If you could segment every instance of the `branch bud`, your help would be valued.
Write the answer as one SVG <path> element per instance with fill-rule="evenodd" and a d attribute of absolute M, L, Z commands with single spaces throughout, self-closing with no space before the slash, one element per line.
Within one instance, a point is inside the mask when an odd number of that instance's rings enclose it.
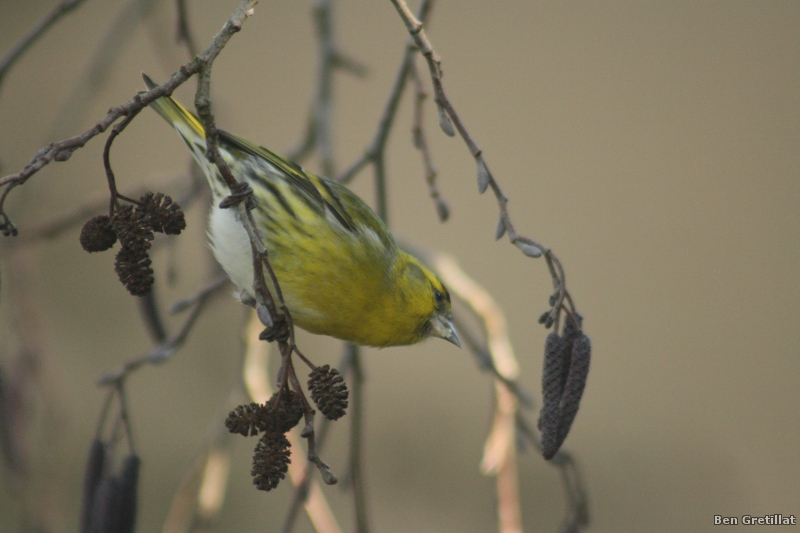
<path fill-rule="evenodd" d="M 482 157 L 479 156 L 477 159 L 477 174 L 478 188 L 479 194 L 483 194 L 487 189 L 492 179 L 491 175 Z"/>
<path fill-rule="evenodd" d="M 455 132 L 452 123 L 449 118 L 443 106 L 437 102 L 437 106 L 439 115 L 439 123 L 440 127 L 445 134 L 451 137 L 455 137 Z"/>
<path fill-rule="evenodd" d="M 495 233 L 495 241 L 499 240 L 505 235 L 506 231 L 506 225 L 502 215 L 499 218 Z"/>

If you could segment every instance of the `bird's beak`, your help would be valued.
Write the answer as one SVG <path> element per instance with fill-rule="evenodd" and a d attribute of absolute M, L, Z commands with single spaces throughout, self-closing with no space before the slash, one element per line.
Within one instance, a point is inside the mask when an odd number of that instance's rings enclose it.
<path fill-rule="evenodd" d="M 438 315 L 431 320 L 432 329 L 430 334 L 433 336 L 438 337 L 448 341 L 460 348 L 461 348 L 461 342 L 457 332 L 450 319 L 444 316 Z"/>

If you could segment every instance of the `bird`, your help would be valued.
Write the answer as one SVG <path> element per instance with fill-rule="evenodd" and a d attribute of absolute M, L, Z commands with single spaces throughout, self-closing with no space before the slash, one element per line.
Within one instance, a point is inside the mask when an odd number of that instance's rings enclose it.
<path fill-rule="evenodd" d="M 265 148 L 219 129 L 219 152 L 237 180 L 251 186 L 255 205 L 252 213 L 256 228 L 268 251 L 268 256 L 293 324 L 314 334 L 326 335 L 365 346 L 384 347 L 415 344 L 431 337 L 440 337 L 461 348 L 460 339 L 452 321 L 452 307 L 449 293 L 439 278 L 417 258 L 401 249 L 385 224 L 363 200 L 341 183 L 315 174 Z M 150 102 L 149 106 L 176 129 L 206 176 L 214 198 L 209 215 L 208 237 L 215 257 L 239 291 L 242 301 L 255 301 L 253 290 L 254 275 L 251 244 L 236 209 L 222 208 L 218 204 L 231 193 L 216 166 L 207 159 L 204 127 L 198 118 L 169 95 Z M 158 86 L 143 73 L 146 86 L 150 89 Z"/>

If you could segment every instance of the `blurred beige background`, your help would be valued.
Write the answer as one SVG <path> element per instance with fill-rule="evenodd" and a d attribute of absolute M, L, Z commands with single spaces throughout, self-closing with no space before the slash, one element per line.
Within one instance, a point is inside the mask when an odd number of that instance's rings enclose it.
<path fill-rule="evenodd" d="M 511 201 L 510 208 L 518 229 L 552 247 L 561 259 L 595 350 L 585 399 L 566 446 L 578 458 L 588 485 L 594 532 L 712 531 L 713 515 L 800 514 L 800 13 L 798 2 L 441 2 L 435 7 L 428 33 L 442 59 L 447 90 Z M 496 531 L 494 482 L 477 469 L 492 407 L 492 384 L 469 353 L 437 340 L 419 346 L 367 352 L 366 459 L 371 524 L 376 531 Z M 97 377 L 151 346 L 133 301 L 115 279 L 112 254 L 87 254 L 79 248 L 76 229 L 57 242 L 32 248 L 45 354 L 41 370 L 40 423 L 31 451 L 59 509 L 58 531 L 75 531 L 83 464 L 105 393 L 94 385 Z M 155 2 L 142 24 L 112 28 L 129 3 L 89 1 L 51 30 L 10 73 L 0 89 L 0 157 L 3 175 L 20 170 L 41 145 L 89 128 L 108 109 L 143 88 L 140 71 L 162 81 L 186 59 L 185 50 L 173 43 L 174 2 Z M 452 218 L 439 225 L 424 182 L 421 161 L 410 141 L 410 99 L 405 95 L 388 152 L 390 220 L 396 234 L 425 246 L 451 252 L 504 306 L 527 388 L 538 398 L 544 331 L 535 320 L 545 310 L 550 284 L 544 261 L 527 259 L 506 242 L 495 243 L 496 201 L 476 193 L 474 164 L 460 139 L 446 138 L 436 126 L 434 108 L 426 108 L 430 142 Z M 217 299 L 183 350 L 164 366 L 142 369 L 127 387 L 143 466 L 139 532 L 159 530 L 175 490 L 211 426 L 229 408 L 227 389 L 236 376 L 244 311 L 228 296 Z M 219 126 L 281 152 L 295 144 L 304 128 L 316 66 L 310 2 L 262 2 L 214 65 L 213 90 Z M 336 1 L 335 28 L 341 48 L 370 67 L 365 81 L 339 74 L 335 83 L 335 148 L 340 170 L 362 152 L 373 133 L 405 45 L 406 31 L 389 1 Z M 101 136 L 63 164 L 52 164 L 9 198 L 12 212 L 25 219 L 21 232 L 105 189 Z M 188 152 L 175 134 L 153 113 L 145 111 L 114 144 L 113 157 L 120 187 L 165 183 L 188 168 Z M 269 495 L 252 489 L 248 465 L 255 441 L 238 439 L 228 497 L 218 532 L 279 530 L 290 494 L 288 482 Z M 163 305 L 194 291 L 207 276 L 203 206 L 195 206 L 188 216 L 189 230 L 154 261 Z M 519 458 L 525 531 L 556 531 L 565 502 L 558 472 L 532 452 Z M 4 53 L 55 1 L 5 0 L 0 4 L 0 53 Z M 238 2 L 188 1 L 192 26 L 201 47 L 220 28 Z M 110 32 L 122 46 L 105 83 L 86 103 L 83 82 L 99 49 L 112 50 Z M 0 468 L 0 531 L 19 530 L 20 502 Z M 0 314 L 0 365 L 9 365 L 15 341 L 8 326 L 10 282 L 4 273 Z M 346 468 L 347 419 L 338 424 L 324 458 L 340 473 Z M 339 360 L 338 343 L 302 334 L 301 345 L 320 364 Z M 350 500 L 335 487 L 325 489 L 343 526 L 353 526 Z M 353 185 L 368 201 L 373 198 L 369 172 Z M 192 81 L 177 93 L 183 103 L 192 103 Z M 175 285 L 165 283 L 171 261 L 178 268 Z M 0 248 L 0 269 L 9 267 L 9 251 Z M 303 517 L 297 531 L 311 530 Z"/>

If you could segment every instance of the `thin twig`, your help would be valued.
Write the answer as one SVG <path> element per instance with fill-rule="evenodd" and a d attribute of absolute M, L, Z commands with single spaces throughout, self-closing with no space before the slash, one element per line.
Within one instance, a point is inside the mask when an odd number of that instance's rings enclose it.
<path fill-rule="evenodd" d="M 203 287 L 196 293 L 186 298 L 177 301 L 172 304 L 169 309 L 169 314 L 177 314 L 195 305 L 201 300 L 208 297 L 211 294 L 221 289 L 229 280 L 227 274 L 223 274 L 210 282 Z"/>
<path fill-rule="evenodd" d="M 286 155 L 287 159 L 298 163 L 302 162 L 313 153 L 316 143 L 316 120 L 312 111 L 309 115 L 302 139 L 292 148 L 286 151 Z"/>
<path fill-rule="evenodd" d="M 317 93 L 314 100 L 315 145 L 319 153 L 322 173 L 327 176 L 334 176 L 335 172 L 331 126 L 332 104 L 332 88 L 334 64 L 332 60 L 335 53 L 335 48 L 333 40 L 333 28 L 331 0 L 315 0 L 313 7 L 314 18 L 316 25 L 318 49 L 317 56 L 318 66 Z"/>
<path fill-rule="evenodd" d="M 180 43 L 185 43 L 190 58 L 197 56 L 197 47 L 190 29 L 186 4 L 186 0 L 177 0 L 178 23 L 177 24 L 177 41 Z"/>
<path fill-rule="evenodd" d="M 425 174 L 426 182 L 429 188 L 429 194 L 435 205 L 437 213 L 441 222 L 445 222 L 449 217 L 449 206 L 440 193 L 436 184 L 437 171 L 433 163 L 425 133 L 423 117 L 424 103 L 428 95 L 421 80 L 416 63 L 416 56 L 412 54 L 410 61 L 409 75 L 414 84 L 415 90 L 414 113 L 412 128 L 412 137 L 414 146 L 421 152 Z"/>
<path fill-rule="evenodd" d="M 110 160 L 110 149 L 115 139 L 132 121 L 138 114 L 140 110 L 132 113 L 114 126 L 106 141 L 103 153 L 103 161 L 110 193 L 109 216 L 113 216 L 115 209 L 120 208 L 119 198 L 139 204 L 138 202 L 120 194 L 117 189 L 115 179 Z M 151 290 L 139 299 L 139 305 L 140 315 L 147 329 L 154 341 L 160 344 L 166 340 L 168 335 L 157 304 L 155 291 Z M 118 386 L 121 402 L 123 397 L 122 383 L 120 380 Z"/>
<path fill-rule="evenodd" d="M 329 485 L 338 484 L 338 478 L 322 460 L 319 456 L 316 449 L 315 430 L 315 411 L 308 402 L 303 392 L 299 381 L 296 375 L 291 357 L 291 349 L 284 343 L 278 345 L 286 352 L 282 353 L 283 361 L 282 370 L 288 378 L 293 390 L 298 396 L 303 406 L 305 425 L 299 435 L 307 440 L 307 459 L 316 466 L 320 473 L 324 482 Z"/>
<path fill-rule="evenodd" d="M 129 114 L 120 122 L 114 126 L 106 141 L 103 152 L 103 161 L 110 193 L 110 199 L 109 216 L 113 215 L 115 210 L 119 205 L 118 198 L 131 202 L 138 205 L 137 201 L 120 194 L 117 189 L 114 174 L 110 162 L 110 150 L 113 143 L 116 138 L 130 123 L 138 114 L 142 109 L 138 109 Z"/>
<path fill-rule="evenodd" d="M 122 380 L 141 367 L 148 364 L 159 364 L 163 363 L 182 347 L 207 302 L 225 284 L 219 284 L 212 290 L 197 296 L 193 308 L 178 332 L 165 341 L 143 355 L 131 359 L 124 364 L 119 370 L 105 375 L 98 380 L 98 384 L 102 386 L 112 385 Z"/>
<path fill-rule="evenodd" d="M 78 7 L 84 0 L 63 0 L 34 25 L 12 48 L 0 61 L 0 86 L 1 86 L 5 76 L 13 65 L 29 47 L 63 16 Z"/>
<path fill-rule="evenodd" d="M 316 492 L 320 490 L 318 485 L 312 483 L 310 475 L 312 464 L 308 463 L 304 469 L 298 464 L 297 469 L 303 471 L 302 476 L 293 474 L 292 468 L 297 463 L 292 463 L 289 468 L 295 488 L 294 496 L 280 533 L 291 533 L 295 523 L 301 505 L 305 504 L 307 511 L 316 498 Z M 338 367 L 341 375 L 345 375 L 351 366 L 353 353 L 348 343 L 345 343 L 345 352 Z M 323 445 L 330 427 L 330 420 L 324 417 L 317 432 L 317 445 L 319 450 Z M 321 530 L 311 512 L 309 510 L 309 516 L 314 524 L 317 531 Z M 296 442 L 292 440 L 294 432 L 290 432 L 289 438 L 293 446 Z M 313 508 L 320 508 L 316 504 Z"/>
<path fill-rule="evenodd" d="M 294 148 L 288 150 L 286 155 L 289 160 L 300 162 L 311 155 L 315 149 L 318 151 L 323 175 L 333 177 L 335 172 L 332 127 L 333 93 L 333 82 L 335 70 L 339 69 L 358 77 L 363 77 L 367 70 L 364 65 L 340 51 L 334 40 L 332 0 L 314 0 L 313 11 L 317 41 L 317 75 L 315 85 L 315 92 L 303 137 Z"/>
<path fill-rule="evenodd" d="M 293 326 L 273 270 L 269 262 L 267 249 L 257 231 L 251 211 L 253 204 L 252 190 L 246 183 L 237 181 L 227 164 L 220 154 L 218 144 L 218 131 L 211 107 L 210 86 L 212 64 L 223 47 L 211 49 L 197 58 L 201 60 L 198 72 L 198 83 L 195 99 L 195 108 L 204 127 L 206 139 L 206 156 L 209 162 L 215 165 L 232 194 L 223 201 L 224 207 L 235 207 L 251 243 L 255 276 L 253 289 L 257 304 L 267 309 L 269 313 L 268 328 L 280 323 L 275 302 L 263 278 L 262 264 L 269 273 L 278 297 L 278 302 L 288 323 L 288 327 L 293 339 Z M 243 1 L 218 35 L 226 35 L 224 42 L 240 29 L 245 19 L 253 14 L 252 7 L 256 0 Z"/>
<path fill-rule="evenodd" d="M 285 303 L 281 289 L 268 257 L 268 251 L 257 231 L 251 211 L 254 205 L 252 189 L 244 182 L 237 181 L 229 167 L 220 154 L 218 146 L 218 131 L 211 107 L 210 90 L 211 66 L 219 51 L 206 57 L 198 73 L 198 86 L 195 98 L 195 107 L 204 126 L 206 137 L 206 158 L 216 166 L 231 193 L 219 206 L 227 208 L 235 207 L 250 241 L 254 272 L 253 295 L 256 301 L 257 316 L 268 329 L 262 333 L 265 340 L 278 340 L 282 361 L 279 390 L 282 391 L 288 379 L 303 404 L 306 425 L 301 435 L 307 439 L 307 459 L 316 465 L 325 484 L 335 484 L 339 480 L 315 452 L 314 411 L 310 406 L 295 374 L 291 358 L 292 352 L 298 350 L 295 342 L 294 327 L 289 310 Z M 268 273 L 277 297 L 277 306 L 264 278 L 264 268 Z M 243 15 L 242 21 L 252 12 L 247 10 Z M 281 314 L 276 311 L 279 305 Z"/>
<path fill-rule="evenodd" d="M 482 194 L 490 186 L 497 200 L 500 217 L 496 234 L 497 240 L 507 233 L 510 241 L 529 257 L 539 257 L 544 253 L 550 266 L 552 261 L 558 262 L 552 250 L 528 237 L 520 235 L 514 227 L 507 207 L 508 199 L 491 173 L 482 155 L 482 151 L 467 129 L 445 92 L 442 79 L 441 59 L 433 48 L 423 28 L 424 20 L 414 16 L 404 0 L 391 0 L 418 49 L 428 63 L 430 75 L 434 90 L 434 100 L 439 110 L 441 128 L 447 135 L 453 136 L 457 130 L 475 161 L 477 168 L 478 191 Z M 559 293 L 559 305 L 552 306 L 550 311 L 551 321 L 555 321 L 561 311 L 560 303 L 566 298 L 567 291 L 563 276 L 563 269 L 559 272 L 550 268 L 554 285 Z"/>
<path fill-rule="evenodd" d="M 367 165 L 375 162 L 378 158 L 382 158 L 391 128 L 402 94 L 404 90 L 410 67 L 410 58 L 416 49 L 414 43 L 409 43 L 405 51 L 391 90 L 378 124 L 378 128 L 371 142 L 361 156 L 355 161 L 341 174 L 337 178 L 337 182 L 348 183 Z M 418 15 L 421 20 L 427 20 L 433 0 L 423 0 L 420 5 Z M 381 203 L 379 198 L 378 206 Z"/>
<path fill-rule="evenodd" d="M 112 107 L 106 115 L 91 128 L 80 134 L 48 145 L 40 149 L 31 160 L 20 172 L 0 178 L 0 231 L 7 235 L 16 235 L 17 229 L 4 210 L 5 199 L 14 188 L 23 184 L 45 166 L 54 161 L 66 161 L 74 151 L 82 147 L 91 139 L 104 132 L 119 119 L 130 115 L 139 111 L 160 97 L 172 94 L 175 89 L 210 64 L 228 42 L 232 35 L 240 30 L 242 24 L 249 14 L 256 0 L 243 0 L 232 16 L 212 40 L 205 51 L 184 65 L 163 84 L 150 90 L 137 93 L 133 98 L 119 106 Z"/>

